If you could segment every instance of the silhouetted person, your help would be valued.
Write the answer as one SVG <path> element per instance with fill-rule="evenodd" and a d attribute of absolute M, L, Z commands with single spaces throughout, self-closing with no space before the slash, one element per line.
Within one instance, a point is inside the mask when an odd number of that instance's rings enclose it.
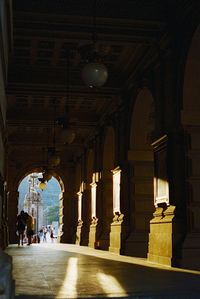
<path fill-rule="evenodd" d="M 28 240 L 28 244 L 26 245 L 30 245 L 32 244 L 33 230 L 34 226 L 33 217 L 27 213 L 25 213 L 26 224 L 27 228 L 26 226 L 26 232 Z"/>
<path fill-rule="evenodd" d="M 17 217 L 17 228 L 18 242 L 18 246 L 20 246 L 20 240 L 21 242 L 22 247 L 23 245 L 24 236 L 26 225 L 25 214 L 23 210 L 22 210 L 18 216 Z"/>

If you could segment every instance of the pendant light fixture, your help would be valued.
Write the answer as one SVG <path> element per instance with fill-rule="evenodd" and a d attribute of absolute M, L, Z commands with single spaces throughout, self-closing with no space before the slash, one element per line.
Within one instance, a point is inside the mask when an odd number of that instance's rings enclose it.
<path fill-rule="evenodd" d="M 102 53 L 98 52 L 97 41 L 96 19 L 97 0 L 94 0 L 93 5 L 93 24 L 92 41 L 93 42 L 82 49 L 80 49 L 84 57 L 82 58 L 85 60 L 86 64 L 82 70 L 82 78 L 86 85 L 90 87 L 90 88 L 97 87 L 102 87 L 105 83 L 107 80 L 108 76 L 108 72 L 106 67 L 102 62 Z"/>
<path fill-rule="evenodd" d="M 39 182 L 40 180 L 39 187 L 42 191 L 46 189 L 47 185 L 45 179 L 43 178 L 38 178 Z"/>

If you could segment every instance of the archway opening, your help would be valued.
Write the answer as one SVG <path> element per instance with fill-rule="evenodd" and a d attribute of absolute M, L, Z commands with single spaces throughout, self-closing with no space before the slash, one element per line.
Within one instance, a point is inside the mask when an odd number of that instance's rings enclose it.
<path fill-rule="evenodd" d="M 41 183 L 42 173 L 33 172 L 29 174 L 23 178 L 19 185 L 18 190 L 19 194 L 18 201 L 18 215 L 22 210 L 32 216 L 33 220 L 33 243 L 44 242 L 59 242 L 61 234 L 62 219 L 61 215 L 62 207 L 62 190 L 60 185 L 57 179 L 53 176 L 46 184 L 45 188 L 41 188 Z"/>

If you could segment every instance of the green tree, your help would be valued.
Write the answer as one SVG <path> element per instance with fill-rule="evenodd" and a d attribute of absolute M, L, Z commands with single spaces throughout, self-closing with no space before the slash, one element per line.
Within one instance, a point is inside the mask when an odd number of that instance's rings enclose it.
<path fill-rule="evenodd" d="M 46 217 L 47 223 L 47 224 L 51 224 L 54 221 L 59 221 L 59 207 L 58 205 L 54 205 L 54 206 L 47 207 L 44 212 L 44 216 Z"/>

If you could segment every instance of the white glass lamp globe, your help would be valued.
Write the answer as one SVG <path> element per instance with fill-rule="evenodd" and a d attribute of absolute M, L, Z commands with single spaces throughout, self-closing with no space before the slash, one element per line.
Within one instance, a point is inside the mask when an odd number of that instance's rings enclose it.
<path fill-rule="evenodd" d="M 86 85 L 92 88 L 93 87 L 100 87 L 104 85 L 108 77 L 108 73 L 107 69 L 105 65 L 97 62 L 92 62 L 94 63 L 89 63 L 85 65 L 82 71 L 82 78 Z"/>

